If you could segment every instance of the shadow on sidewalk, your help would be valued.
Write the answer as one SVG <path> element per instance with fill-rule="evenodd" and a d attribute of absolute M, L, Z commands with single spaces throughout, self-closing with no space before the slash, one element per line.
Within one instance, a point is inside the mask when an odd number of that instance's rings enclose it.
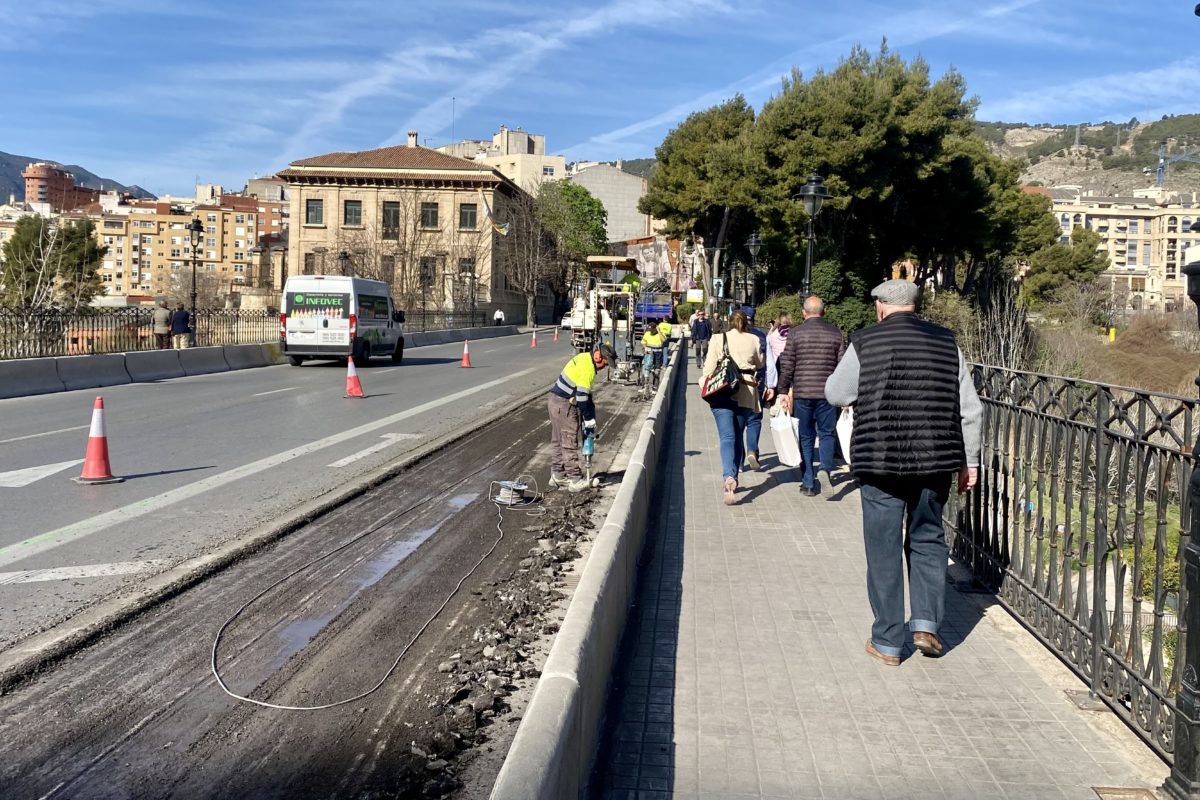
<path fill-rule="evenodd" d="M 684 442 L 686 415 L 689 410 L 685 392 L 681 392 L 669 425 L 656 478 L 651 508 L 659 510 L 649 527 L 639 570 L 635 605 L 630 610 L 609 696 L 602 741 L 590 782 L 589 796 L 597 800 L 613 800 L 649 796 L 669 796 L 675 786 L 675 688 L 684 550 Z"/>

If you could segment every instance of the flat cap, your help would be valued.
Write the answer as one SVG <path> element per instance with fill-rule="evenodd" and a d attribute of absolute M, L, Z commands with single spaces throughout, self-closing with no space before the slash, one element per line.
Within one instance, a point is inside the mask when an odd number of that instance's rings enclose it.
<path fill-rule="evenodd" d="M 909 281 L 901 279 L 892 279 L 884 282 L 875 287 L 871 292 L 872 297 L 888 305 L 898 306 L 915 305 L 920 297 L 920 287 Z"/>

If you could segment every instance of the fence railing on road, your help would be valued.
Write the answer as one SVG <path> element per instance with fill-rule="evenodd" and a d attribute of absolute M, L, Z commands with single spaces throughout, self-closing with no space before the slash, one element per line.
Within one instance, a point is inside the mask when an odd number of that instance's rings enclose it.
<path fill-rule="evenodd" d="M 150 350 L 158 347 L 153 333 L 152 308 L 91 309 L 80 311 L 0 308 L 0 359 L 50 357 Z M 264 310 L 238 310 L 213 309 L 196 311 L 196 346 L 215 346 L 264 343 L 278 340 L 279 324 L 278 314 Z"/>
<path fill-rule="evenodd" d="M 1181 556 L 1189 537 L 1188 483 L 1194 463 L 1196 400 L 1046 375 L 982 366 L 974 369 L 984 408 L 983 462 L 978 489 L 948 504 L 946 515 L 953 554 L 1048 647 L 1076 671 L 1103 700 L 1165 759 L 1172 759 L 1176 695 L 1184 669 L 1186 588 L 1181 580 Z"/>
<path fill-rule="evenodd" d="M 405 329 L 409 331 L 432 331 L 476 327 L 480 327 L 491 320 L 485 320 L 486 312 L 476 311 L 473 316 L 470 312 L 455 311 L 431 310 L 423 311 L 419 309 L 406 311 Z"/>

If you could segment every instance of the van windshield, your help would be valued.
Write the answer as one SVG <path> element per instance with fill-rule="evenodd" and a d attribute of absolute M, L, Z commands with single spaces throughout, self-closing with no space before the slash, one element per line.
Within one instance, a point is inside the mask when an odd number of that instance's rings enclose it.
<path fill-rule="evenodd" d="M 286 301 L 289 316 L 299 318 L 348 319 L 349 315 L 349 295 L 345 294 L 324 292 L 287 292 Z"/>

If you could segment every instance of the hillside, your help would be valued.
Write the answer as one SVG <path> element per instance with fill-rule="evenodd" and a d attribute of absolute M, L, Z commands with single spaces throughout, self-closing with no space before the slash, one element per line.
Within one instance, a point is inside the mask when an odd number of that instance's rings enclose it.
<path fill-rule="evenodd" d="M 7 202 L 10 194 L 20 201 L 24 199 L 24 181 L 20 174 L 29 163 L 38 162 L 59 163 L 52 159 L 29 157 L 11 154 L 0 151 L 0 203 Z M 78 165 L 61 165 L 68 171 L 75 175 L 77 182 L 86 187 L 110 191 L 127 192 L 138 198 L 151 198 L 155 196 L 136 185 L 126 186 L 112 179 L 100 177 Z"/>
<path fill-rule="evenodd" d="M 1169 156 L 1197 148 L 1200 144 L 1200 114 L 1173 116 L 1153 123 L 1142 123 L 1135 119 L 1122 123 L 1108 122 L 1075 126 L 1028 125 L 1019 123 L 977 122 L 977 131 L 995 153 L 1010 158 L 1026 158 L 1029 162 L 1021 180 L 1045 185 L 1072 184 L 1100 193 L 1121 194 L 1154 186 L 1159 144 L 1166 141 Z M 1200 191 L 1200 165 L 1181 161 L 1167 166 L 1166 189 L 1174 191 Z"/>

